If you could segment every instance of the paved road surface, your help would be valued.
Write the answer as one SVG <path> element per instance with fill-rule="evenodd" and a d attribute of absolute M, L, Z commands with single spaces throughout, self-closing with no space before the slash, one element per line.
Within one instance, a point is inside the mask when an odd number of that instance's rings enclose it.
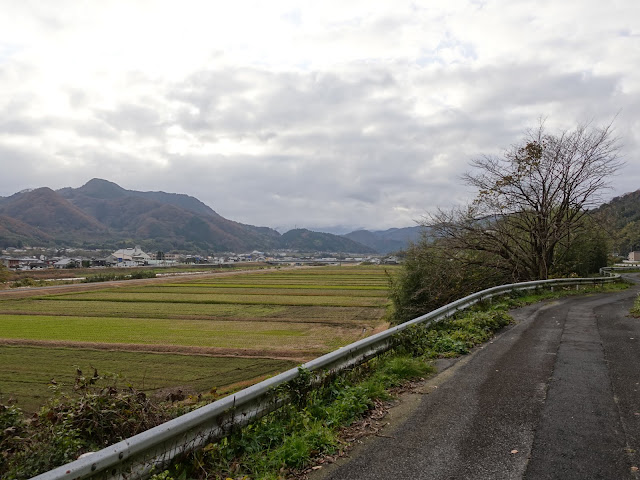
<path fill-rule="evenodd" d="M 640 466 L 640 321 L 626 316 L 640 288 L 636 287 L 620 293 L 563 299 L 549 304 L 526 307 L 517 312 L 518 325 L 510 328 L 491 343 L 449 368 L 392 411 L 390 427 L 384 431 L 384 437 L 374 437 L 354 451 L 349 459 L 318 471 L 313 480 L 444 479 L 581 479 L 636 479 L 640 476 L 634 467 Z"/>

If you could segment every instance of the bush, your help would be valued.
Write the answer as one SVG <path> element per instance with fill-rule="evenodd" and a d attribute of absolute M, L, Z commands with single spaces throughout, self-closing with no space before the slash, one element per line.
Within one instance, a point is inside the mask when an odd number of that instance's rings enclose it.
<path fill-rule="evenodd" d="M 391 322 L 395 324 L 402 323 L 434 310 L 458 299 L 491 286 L 508 283 L 509 278 L 499 271 L 482 266 L 481 254 L 474 252 L 452 252 L 447 250 L 443 244 L 433 243 L 425 238 L 407 250 L 404 264 L 399 273 L 389 279 L 389 294 L 393 304 L 394 310 Z"/>
<path fill-rule="evenodd" d="M 11 288 L 27 287 L 38 286 L 43 285 L 44 282 L 40 281 L 38 281 L 30 277 L 25 277 L 25 278 L 18 280 L 17 280 L 10 284 Z"/>
<path fill-rule="evenodd" d="M 84 283 L 104 282 L 109 281 L 114 281 L 134 279 L 155 278 L 156 274 L 152 271 L 148 270 L 142 270 L 136 271 L 130 274 L 121 274 L 107 273 L 89 276 L 85 278 Z"/>
<path fill-rule="evenodd" d="M 86 377 L 78 370 L 74 389 L 75 393 L 71 395 L 59 395 L 42 408 L 38 414 L 27 420 L 19 409 L 13 406 L 0 405 L 0 423 L 3 428 L 0 443 L 3 461 L 0 465 L 0 476 L 7 479 L 29 478 L 74 460 L 83 453 L 98 450 L 162 423 L 173 416 L 169 410 L 151 401 L 145 394 L 130 387 L 118 389 L 114 378 L 104 379 L 95 370 L 91 377 Z M 107 386 L 98 386 L 107 380 Z"/>
<path fill-rule="evenodd" d="M 424 356 L 428 358 L 447 357 L 462 355 L 468 353 L 471 348 L 488 340 L 499 330 L 512 322 L 512 318 L 503 309 L 496 309 L 489 311 L 467 311 L 454 317 L 429 326 L 419 325 L 412 326 L 400 333 L 397 337 L 396 350 L 401 353 L 418 357 Z"/>

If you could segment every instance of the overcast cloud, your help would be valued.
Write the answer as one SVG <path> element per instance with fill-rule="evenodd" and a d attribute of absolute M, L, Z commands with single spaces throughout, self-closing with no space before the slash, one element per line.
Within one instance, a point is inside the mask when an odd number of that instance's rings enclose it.
<path fill-rule="evenodd" d="M 26 188 L 80 186 L 96 176 L 128 188 L 192 194 L 229 219 L 286 230 L 294 226 L 330 230 L 334 227 L 380 229 L 409 226 L 431 209 L 465 202 L 474 194 L 458 180 L 472 158 L 481 154 L 493 154 L 517 141 L 544 116 L 550 129 L 569 128 L 578 122 L 613 123 L 622 141 L 626 165 L 615 179 L 609 197 L 640 188 L 640 163 L 636 155 L 640 140 L 640 3 L 636 0 L 515 1 L 511 0 L 377 1 L 122 1 L 101 2 L 0 0 L 0 197 Z"/>

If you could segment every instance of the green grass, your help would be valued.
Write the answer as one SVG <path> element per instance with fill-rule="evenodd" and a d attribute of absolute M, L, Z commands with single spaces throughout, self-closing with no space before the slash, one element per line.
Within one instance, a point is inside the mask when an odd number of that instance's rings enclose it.
<path fill-rule="evenodd" d="M 73 315 L 110 316 L 126 316 L 148 318 L 167 318 L 189 316 L 206 318 L 217 317 L 232 317 L 255 318 L 279 316 L 289 308 L 285 306 L 271 305 L 267 306 L 257 305 L 209 304 L 202 304 L 131 302 L 102 302 L 98 304 L 94 301 L 67 300 L 60 298 L 53 300 L 47 297 L 0 301 L 0 309 L 7 313 L 48 313 L 52 315 Z"/>
<path fill-rule="evenodd" d="M 62 391 L 70 391 L 78 367 L 90 376 L 95 368 L 102 374 L 108 373 L 117 374 L 124 379 L 121 383 L 130 384 L 137 389 L 150 393 L 165 389 L 181 389 L 185 392 L 202 392 L 246 381 L 277 371 L 283 371 L 295 366 L 293 362 L 272 359 L 220 357 L 197 355 L 159 354 L 136 352 L 118 352 L 81 349 L 5 346 L 0 346 L 0 403 L 5 403 L 10 396 L 18 401 L 18 406 L 27 411 L 34 411 L 51 396 L 50 382 L 53 378 L 60 385 L 69 385 Z"/>
<path fill-rule="evenodd" d="M 313 306 L 317 305 L 338 306 L 381 307 L 387 303 L 387 299 L 383 297 L 333 296 L 268 295 L 263 294 L 249 295 L 240 295 L 209 293 L 205 294 L 179 293 L 131 293 L 119 290 L 105 290 L 101 291 L 46 296 L 48 300 L 73 300 L 107 302 L 113 301 L 120 302 L 132 302 L 136 303 L 145 302 L 159 303 L 216 304 L 269 305 L 300 305 Z"/>
<path fill-rule="evenodd" d="M 338 297 L 346 296 L 361 297 L 378 297 L 386 299 L 387 295 L 386 289 L 359 288 L 351 290 L 343 287 L 319 288 L 312 286 L 306 285 L 301 288 L 282 288 L 272 285 L 266 288 L 262 285 L 246 286 L 237 286 L 222 285 L 218 286 L 189 284 L 182 286 L 156 286 L 120 288 L 115 291 L 123 293 L 142 293 L 177 294 L 181 295 L 188 294 L 198 294 L 237 295 L 250 296 L 257 295 L 277 297 L 284 296 L 307 297 L 316 296 L 325 297 L 329 296 Z"/>
<path fill-rule="evenodd" d="M 633 307 L 631 308 L 630 313 L 632 316 L 637 318 L 640 317 L 640 296 L 639 296 L 635 299 Z"/>
<path fill-rule="evenodd" d="M 230 282 L 224 283 L 218 283 L 201 283 L 165 284 L 160 288 L 171 288 L 176 287 L 181 288 L 198 287 L 217 288 L 264 289 L 304 290 L 306 289 L 323 291 L 321 290 L 375 290 L 386 291 L 388 287 L 380 285 L 373 285 L 369 286 L 363 285 L 333 285 L 311 284 L 290 284 L 282 283 L 278 284 L 272 283 L 234 283 Z"/>

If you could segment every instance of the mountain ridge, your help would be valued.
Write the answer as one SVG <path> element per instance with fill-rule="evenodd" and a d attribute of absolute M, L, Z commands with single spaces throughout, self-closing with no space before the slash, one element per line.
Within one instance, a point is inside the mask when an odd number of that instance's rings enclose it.
<path fill-rule="evenodd" d="M 270 227 L 247 225 L 224 218 L 197 198 L 184 194 L 150 191 L 128 190 L 108 180 L 94 178 L 77 188 L 66 187 L 55 191 L 47 187 L 23 190 L 7 197 L 0 197 L 0 247 L 29 245 L 48 246 L 81 246 L 89 248 L 108 248 L 139 244 L 149 251 L 161 250 L 165 251 L 234 252 L 258 250 L 293 249 L 310 252 L 371 253 L 386 254 L 403 250 L 429 232 L 428 227 L 418 226 L 380 230 L 357 230 L 341 235 L 298 228 L 281 234 Z M 617 232 L 616 246 L 617 250 L 640 249 L 640 190 L 618 196 L 594 209 L 594 213 L 604 214 Z"/>
<path fill-rule="evenodd" d="M 247 225 L 224 218 L 198 199 L 187 195 L 159 191 L 145 192 L 125 189 L 113 182 L 94 177 L 79 188 L 66 187 L 55 191 L 47 187 L 17 193 L 8 197 L 0 197 L 0 247 L 34 243 L 40 245 L 93 246 L 117 247 L 129 244 L 139 244 L 149 251 L 189 250 L 219 252 L 232 252 L 289 248 L 312 251 L 333 251 L 338 248 L 354 253 L 374 253 L 373 249 L 344 237 L 320 232 L 294 232 L 286 236 L 269 227 Z"/>

